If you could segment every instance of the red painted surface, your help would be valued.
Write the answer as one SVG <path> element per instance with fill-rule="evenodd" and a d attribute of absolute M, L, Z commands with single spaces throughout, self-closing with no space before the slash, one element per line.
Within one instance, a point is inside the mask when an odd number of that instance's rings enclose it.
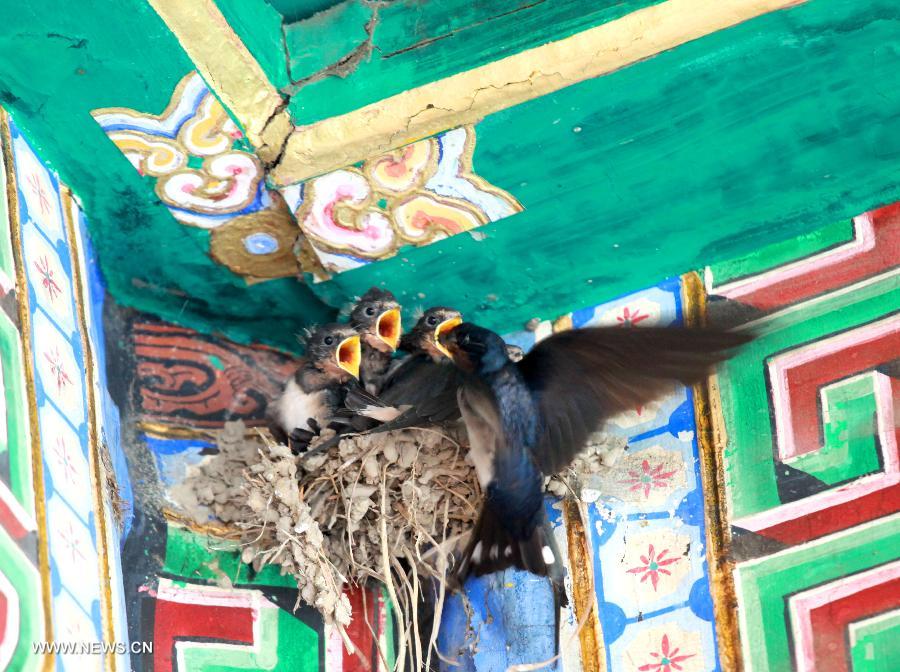
<path fill-rule="evenodd" d="M 23 524 L 14 511 L 0 497 L 0 525 L 6 531 L 15 539 L 21 539 L 28 535 L 28 530 Z"/>
<path fill-rule="evenodd" d="M 0 644 L 18 637 L 18 633 L 14 632 L 7 632 L 9 621 L 9 613 L 10 606 L 9 601 L 5 594 L 0 589 Z"/>
<path fill-rule="evenodd" d="M 821 510 L 757 531 L 761 535 L 792 545 L 809 541 L 895 512 L 900 510 L 900 487 L 888 488 Z"/>
<path fill-rule="evenodd" d="M 133 332 L 141 416 L 144 421 L 167 425 L 200 428 L 220 428 L 228 419 L 242 419 L 250 426 L 263 425 L 267 402 L 279 394 L 285 381 L 297 368 L 297 360 L 269 348 L 241 346 L 224 340 L 206 336 L 185 328 L 160 323 L 136 323 Z"/>
<path fill-rule="evenodd" d="M 900 261 L 900 202 L 867 213 L 872 219 L 875 238 L 874 247 L 846 257 L 837 263 L 825 264 L 817 260 L 818 254 L 808 260 L 808 271 L 798 276 L 778 279 L 738 298 L 742 302 L 763 310 L 771 310 L 787 306 L 841 288 L 895 267 Z"/>
<path fill-rule="evenodd" d="M 896 607 L 900 602 L 900 578 L 870 588 L 831 602 L 811 611 L 810 619 L 814 636 L 814 652 L 817 672 L 850 672 L 850 655 L 847 628 L 852 623 Z"/>
<path fill-rule="evenodd" d="M 157 600 L 155 605 L 154 626 L 154 672 L 172 672 L 177 669 L 175 662 L 175 643 L 180 640 L 197 640 L 247 644 L 253 644 L 253 611 L 249 608 L 244 608 L 194 604 Z"/>
<path fill-rule="evenodd" d="M 790 394 L 793 430 L 797 445 L 796 454 L 818 451 L 823 446 L 822 427 L 819 405 L 819 390 L 828 384 L 850 376 L 868 371 L 894 360 L 900 352 L 900 330 L 868 342 L 855 342 L 836 352 L 819 357 L 812 361 L 792 368 L 785 373 Z"/>
<path fill-rule="evenodd" d="M 344 590 L 350 602 L 353 616 L 351 623 L 347 628 L 347 635 L 367 658 L 365 662 L 354 652 L 349 652 L 344 646 L 343 653 L 343 672 L 369 672 L 378 668 L 378 655 L 372 631 L 378 631 L 378 625 L 379 597 L 374 591 L 358 588 Z M 365 596 L 365 611 L 363 598 Z"/>

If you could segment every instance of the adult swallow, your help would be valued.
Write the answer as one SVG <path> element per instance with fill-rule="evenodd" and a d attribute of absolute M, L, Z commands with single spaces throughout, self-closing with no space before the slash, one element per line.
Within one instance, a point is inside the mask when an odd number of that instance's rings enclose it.
<path fill-rule="evenodd" d="M 513 566 L 557 579 L 562 565 L 545 518 L 543 504 L 543 479 L 564 469 L 584 447 L 590 434 L 597 430 L 608 417 L 661 397 L 672 379 L 691 385 L 707 376 L 715 364 L 727 358 L 732 349 L 749 341 L 751 336 L 713 329 L 643 328 L 594 327 L 562 332 L 543 340 L 517 363 L 510 361 L 504 341 L 498 334 L 465 322 L 440 337 L 456 366 L 468 374 L 458 392 L 458 403 L 470 443 L 470 453 L 486 500 L 460 566 L 459 575 L 462 580 L 471 572 L 479 575 Z"/>
<path fill-rule="evenodd" d="M 343 387 L 352 380 L 359 379 L 361 356 L 360 336 L 351 326 L 333 323 L 316 328 L 310 334 L 306 342 L 306 358 L 286 384 L 280 396 L 270 404 L 267 412 L 270 430 L 276 440 L 286 444 L 307 444 L 312 435 L 310 430 L 316 431 L 326 425 L 343 402 Z"/>
<path fill-rule="evenodd" d="M 391 363 L 393 355 L 399 344 L 402 332 L 400 306 L 395 297 L 390 291 L 373 287 L 357 301 L 350 314 L 350 324 L 361 336 L 362 356 L 360 371 L 360 382 L 368 392 L 375 394 L 380 390 L 385 375 Z"/>

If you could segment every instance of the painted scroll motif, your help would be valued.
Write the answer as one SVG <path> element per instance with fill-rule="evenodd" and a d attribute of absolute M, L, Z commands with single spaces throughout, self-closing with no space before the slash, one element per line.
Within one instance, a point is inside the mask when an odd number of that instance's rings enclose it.
<path fill-rule="evenodd" d="M 511 194 L 491 185 L 475 173 L 472 164 L 475 142 L 475 127 L 465 126 L 406 146 L 366 161 L 361 166 L 342 169 L 282 190 L 285 198 L 324 269 L 329 272 L 340 272 L 393 256 L 405 245 L 426 245 L 520 212 L 524 208 Z"/>
<path fill-rule="evenodd" d="M 179 223 L 210 230 L 211 253 L 214 259 L 251 281 L 296 275 L 299 269 L 293 250 L 299 232 L 280 196 L 266 187 L 264 167 L 256 155 L 246 149 L 243 134 L 197 73 L 192 71 L 179 82 L 166 109 L 159 115 L 123 108 L 105 108 L 92 111 L 94 118 L 140 174 L 155 181 L 154 191 Z"/>
<path fill-rule="evenodd" d="M 789 244 L 762 250 L 755 256 L 707 269 L 707 289 L 717 300 L 711 304 L 711 317 L 733 321 L 737 317 L 760 334 L 753 346 L 721 368 L 717 381 L 727 442 L 722 451 L 731 554 L 738 563 L 733 571 L 744 669 L 842 670 L 875 668 L 888 657 L 889 638 L 897 639 L 896 605 L 900 602 L 900 431 L 896 417 L 900 395 L 900 267 L 900 204 L 874 210 Z"/>

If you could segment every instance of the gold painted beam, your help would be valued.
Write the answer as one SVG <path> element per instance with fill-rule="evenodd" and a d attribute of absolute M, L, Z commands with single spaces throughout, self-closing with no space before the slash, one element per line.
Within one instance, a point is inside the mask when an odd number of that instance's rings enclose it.
<path fill-rule="evenodd" d="M 262 161 L 270 162 L 278 157 L 292 128 L 290 116 L 286 109 L 284 100 L 212 0 L 147 0 L 177 38 L 210 88 L 235 117 Z"/>
<path fill-rule="evenodd" d="M 607 672 L 608 668 L 594 585 L 593 570 L 590 546 L 590 533 L 585 527 L 582 505 L 576 501 L 568 499 L 563 502 L 563 514 L 567 535 L 570 574 L 572 579 L 574 610 L 576 620 L 580 625 L 583 621 L 579 636 L 582 658 L 582 672 Z"/>
<path fill-rule="evenodd" d="M 411 89 L 358 109 L 308 125 L 293 127 L 283 99 L 212 0 L 147 0 L 179 40 L 209 86 L 240 123 L 261 159 L 270 166 L 269 179 L 277 186 L 286 186 L 350 165 L 451 128 L 475 122 L 488 115 L 591 78 L 602 76 L 677 46 L 776 10 L 802 4 L 808 0 L 668 0 L 574 35 Z"/>
<path fill-rule="evenodd" d="M 585 31 L 401 93 L 353 111 L 298 128 L 289 136 L 283 156 L 271 170 L 270 177 L 277 186 L 285 186 L 343 167 L 449 129 L 473 123 L 486 116 L 588 79 L 607 74 L 682 44 L 770 12 L 803 3 L 808 0 L 668 0 L 663 3 L 635 11 L 621 18 Z"/>
<path fill-rule="evenodd" d="M 125 641 L 125 633 L 116 631 L 116 625 L 121 626 L 125 623 L 117 623 L 114 614 L 107 527 L 106 508 L 103 493 L 106 480 L 100 456 L 100 441 L 98 429 L 97 401 L 93 384 L 95 360 L 89 341 L 89 328 L 85 305 L 87 289 L 82 276 L 78 253 L 81 242 L 76 233 L 76 206 L 69 188 L 61 184 L 60 190 L 64 224 L 68 238 L 72 276 L 73 295 L 83 356 L 87 407 L 88 443 L 88 461 L 91 474 L 91 482 L 97 539 L 98 568 L 101 581 L 101 621 L 106 642 Z M 116 672 L 117 657 L 111 654 L 107 659 L 107 669 L 111 672 Z"/>
<path fill-rule="evenodd" d="M 710 590 L 713 600 L 719 652 L 722 668 L 731 672 L 742 672 L 743 666 L 737 617 L 737 601 L 733 576 L 733 562 L 728 558 L 731 541 L 731 529 L 728 522 L 724 470 L 724 450 L 727 442 L 719 399 L 717 378 L 713 376 L 693 386 L 694 406 L 702 480 L 706 526 L 706 546 L 710 580 Z M 707 297 L 703 281 L 695 271 L 682 276 L 682 293 L 685 325 L 691 327 L 705 326 L 707 319 Z"/>

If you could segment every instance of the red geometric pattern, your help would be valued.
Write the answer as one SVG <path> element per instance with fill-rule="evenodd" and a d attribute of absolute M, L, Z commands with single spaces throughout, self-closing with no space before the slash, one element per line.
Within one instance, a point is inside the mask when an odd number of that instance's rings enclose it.
<path fill-rule="evenodd" d="M 900 351 L 900 319 L 889 319 L 872 326 L 858 328 L 847 334 L 815 343 L 807 348 L 793 351 L 784 356 L 774 358 L 770 364 L 771 383 L 773 391 L 780 458 L 785 459 L 819 450 L 822 445 L 822 423 L 810 421 L 820 417 L 820 390 L 828 384 L 888 363 L 897 358 Z M 782 401 L 788 401 L 784 414 L 780 414 Z"/>
<path fill-rule="evenodd" d="M 892 562 L 803 591 L 789 598 L 789 606 L 795 638 L 795 660 L 799 670 L 813 672 L 849 672 L 850 658 L 848 628 L 853 623 L 895 608 L 900 604 L 900 562 Z"/>
<path fill-rule="evenodd" d="M 890 581 L 835 601 L 813 610 L 810 614 L 810 624 L 815 634 L 814 649 L 815 669 L 821 672 L 849 672 L 849 654 L 847 638 L 847 629 L 851 623 L 895 607 L 900 603 L 900 578 Z"/>
<path fill-rule="evenodd" d="M 812 297 L 833 291 L 888 270 L 896 265 L 900 256 L 900 203 L 895 203 L 854 218 L 854 240 L 844 245 L 750 277 L 711 288 L 710 293 L 736 300 L 761 310 L 772 310 L 803 301 Z"/>
<path fill-rule="evenodd" d="M 155 606 L 153 666 L 154 672 L 172 672 L 177 669 L 173 661 L 176 655 L 175 646 L 178 641 L 189 640 L 201 640 L 227 643 L 252 644 L 254 640 L 253 626 L 255 611 L 249 606 L 226 606 L 222 604 L 205 604 L 198 600 L 194 602 L 158 599 Z"/>

